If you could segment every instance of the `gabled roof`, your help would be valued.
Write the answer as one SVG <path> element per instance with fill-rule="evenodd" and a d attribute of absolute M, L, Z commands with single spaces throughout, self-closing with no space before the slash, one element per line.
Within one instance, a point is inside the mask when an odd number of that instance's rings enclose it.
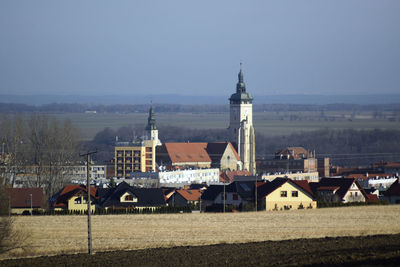
<path fill-rule="evenodd" d="M 205 191 L 202 196 L 202 200 L 209 200 L 214 201 L 215 199 L 220 193 L 224 191 L 224 185 L 210 185 Z M 232 183 L 228 185 L 225 185 L 225 192 L 235 192 L 233 184 Z"/>
<path fill-rule="evenodd" d="M 42 207 L 43 203 L 43 189 L 41 188 L 7 188 L 7 192 L 10 199 L 10 204 L 11 208 L 30 208 L 31 206 L 31 198 L 32 200 L 32 207 L 34 208 L 38 208 Z"/>
<path fill-rule="evenodd" d="M 286 178 L 275 178 L 274 180 L 270 182 L 266 182 L 265 184 L 258 187 L 258 191 L 257 192 L 260 198 L 261 197 L 265 197 L 267 196 L 279 188 L 286 183 L 289 183 L 296 188 L 301 189 L 305 194 L 310 196 L 313 200 L 315 198 L 313 193 L 308 185 L 308 181 L 304 180 L 296 181 Z"/>
<path fill-rule="evenodd" d="M 175 193 L 176 189 L 175 187 L 163 187 L 162 189 L 162 193 L 163 191 L 165 201 L 169 201 L 167 200 Z"/>
<path fill-rule="evenodd" d="M 189 190 L 182 189 L 178 189 L 177 191 L 176 189 L 176 193 L 181 195 L 185 200 L 190 201 L 198 201 L 202 195 L 200 190 L 195 189 Z"/>
<path fill-rule="evenodd" d="M 225 192 L 234 193 L 235 193 L 239 194 L 241 198 L 246 200 L 253 199 L 254 199 L 255 196 L 254 191 L 255 185 L 255 181 L 236 181 L 226 185 L 225 186 Z M 204 200 L 210 200 L 214 201 L 217 196 L 224 191 L 224 186 L 225 185 L 210 185 L 207 190 L 203 193 L 202 198 Z"/>
<path fill-rule="evenodd" d="M 50 206 L 55 207 L 67 207 L 67 204 L 68 200 L 79 193 L 87 194 L 87 191 L 86 186 L 82 185 L 67 185 L 54 195 L 50 198 Z M 96 187 L 90 187 L 90 194 L 93 199 L 96 199 L 97 189 Z"/>
<path fill-rule="evenodd" d="M 212 143 L 207 143 L 207 145 L 206 150 L 213 162 L 219 162 L 221 159 L 227 148 L 231 149 L 233 152 L 237 161 L 240 161 L 240 158 L 236 150 L 233 145 L 229 142 L 210 142 Z"/>
<path fill-rule="evenodd" d="M 206 151 L 207 143 L 165 143 L 159 148 L 157 148 L 157 153 L 167 153 L 171 163 L 190 162 L 210 162 L 211 164 L 211 159 Z"/>
<path fill-rule="evenodd" d="M 400 186 L 399 179 L 397 179 L 386 191 L 384 194 L 386 196 L 400 196 Z"/>
<path fill-rule="evenodd" d="M 308 181 L 306 180 L 292 180 L 292 181 L 303 189 L 307 192 L 312 196 L 315 197 L 315 195 L 314 195 L 312 190 L 311 189 Z"/>
<path fill-rule="evenodd" d="M 249 171 L 245 170 L 239 171 L 241 170 L 236 170 L 238 171 L 226 171 L 220 174 L 220 181 L 223 182 L 233 182 L 235 176 L 251 176 L 251 173 Z"/>
<path fill-rule="evenodd" d="M 336 190 L 335 194 L 337 194 L 342 200 L 354 182 L 366 199 L 367 198 L 367 194 L 366 193 L 360 185 L 355 178 L 322 178 L 319 182 L 317 187 L 315 188 L 317 192 L 321 187 L 338 187 L 340 188 Z"/>
<path fill-rule="evenodd" d="M 161 206 L 165 205 L 165 200 L 163 192 L 161 188 L 135 188 L 131 186 L 125 182 L 121 182 L 118 186 L 109 190 L 106 198 L 99 203 L 103 207 L 129 207 L 133 206 L 138 207 L 146 207 Z M 133 203 L 134 202 L 120 202 L 121 196 L 127 192 L 129 192 L 136 197 L 138 201 Z"/>

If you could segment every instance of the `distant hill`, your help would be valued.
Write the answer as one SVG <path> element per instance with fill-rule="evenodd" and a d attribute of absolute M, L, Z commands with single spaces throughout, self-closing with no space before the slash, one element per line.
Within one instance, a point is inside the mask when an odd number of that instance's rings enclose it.
<path fill-rule="evenodd" d="M 201 96 L 179 95 L 175 94 L 153 95 L 98 95 L 94 96 L 84 95 L 20 95 L 4 94 L 0 96 L 0 102 L 5 103 L 12 103 L 34 105 L 41 105 L 53 103 L 70 103 L 94 105 L 135 104 L 149 104 L 150 102 L 162 104 L 175 104 L 196 105 L 209 104 L 207 105 L 223 104 L 227 104 L 229 96 L 225 95 Z M 400 94 L 388 94 L 352 95 L 305 95 L 300 94 L 296 95 L 254 95 L 254 104 L 300 104 L 304 105 L 311 104 L 318 104 L 322 105 L 329 104 L 359 104 L 363 105 L 374 104 L 383 104 L 400 103 Z"/>

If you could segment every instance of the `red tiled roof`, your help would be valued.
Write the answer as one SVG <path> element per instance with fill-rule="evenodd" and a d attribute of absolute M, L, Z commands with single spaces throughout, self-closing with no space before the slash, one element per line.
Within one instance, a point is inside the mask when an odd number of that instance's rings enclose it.
<path fill-rule="evenodd" d="M 80 192 L 85 192 L 83 193 L 87 194 L 87 191 L 86 186 L 80 185 L 67 185 L 58 193 L 55 201 L 53 205 L 53 207 L 66 207 L 67 205 L 68 200 L 72 197 L 76 195 Z M 90 194 L 95 200 L 96 196 L 97 188 L 95 187 L 90 187 Z"/>
<path fill-rule="evenodd" d="M 369 193 L 371 194 L 367 194 L 366 202 L 378 202 L 380 201 L 377 195 L 373 194 Z"/>
<path fill-rule="evenodd" d="M 207 162 L 211 163 L 211 159 L 206 151 L 207 143 L 164 143 L 165 146 L 170 158 L 172 163 L 187 162 Z"/>
<path fill-rule="evenodd" d="M 239 170 L 235 171 L 229 171 L 221 172 L 220 175 L 220 181 L 223 182 L 233 182 L 235 176 L 250 176 L 251 174 L 249 171 L 245 170 Z"/>
<path fill-rule="evenodd" d="M 38 208 L 42 207 L 43 203 L 43 189 L 41 188 L 7 188 L 7 192 L 10 198 L 10 204 L 11 208 L 30 208 L 31 204 L 31 194 L 32 196 L 32 207 L 34 208 Z"/>
<path fill-rule="evenodd" d="M 313 193 L 311 189 L 307 180 L 292 180 L 293 182 L 302 188 L 310 194 L 313 195 Z"/>
<path fill-rule="evenodd" d="M 196 189 L 187 190 L 181 189 L 179 189 L 175 191 L 188 201 L 198 201 L 200 198 L 201 194 L 202 194 L 200 190 Z"/>

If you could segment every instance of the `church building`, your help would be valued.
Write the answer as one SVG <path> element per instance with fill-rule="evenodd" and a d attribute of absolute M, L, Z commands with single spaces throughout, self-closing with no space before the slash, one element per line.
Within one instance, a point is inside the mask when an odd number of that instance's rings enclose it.
<path fill-rule="evenodd" d="M 240 67 L 240 71 L 238 75 L 238 82 L 236 88 L 236 93 L 232 94 L 230 98 L 230 122 L 228 130 L 233 139 L 230 141 L 237 144 L 237 151 L 243 163 L 242 170 L 248 170 L 252 175 L 256 175 L 255 150 L 255 136 L 253 124 L 252 105 L 253 98 L 250 94 L 246 92 L 246 87 L 244 82 L 242 69 Z"/>

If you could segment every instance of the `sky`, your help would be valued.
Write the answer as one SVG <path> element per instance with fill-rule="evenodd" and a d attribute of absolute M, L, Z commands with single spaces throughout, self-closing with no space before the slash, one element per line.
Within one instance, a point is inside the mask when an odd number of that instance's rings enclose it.
<path fill-rule="evenodd" d="M 113 95 L 144 95 L 173 94 L 206 96 L 211 95 L 229 95 L 235 91 L 239 63 L 243 62 L 244 77 L 248 92 L 254 95 L 289 94 L 400 94 L 400 0 L 335 0 L 327 1 L 315 0 L 277 1 L 261 0 L 247 1 L 225 0 L 215 1 L 137 0 L 133 1 L 77 0 L 64 1 L 46 0 L 0 0 L 0 94 Z"/>

